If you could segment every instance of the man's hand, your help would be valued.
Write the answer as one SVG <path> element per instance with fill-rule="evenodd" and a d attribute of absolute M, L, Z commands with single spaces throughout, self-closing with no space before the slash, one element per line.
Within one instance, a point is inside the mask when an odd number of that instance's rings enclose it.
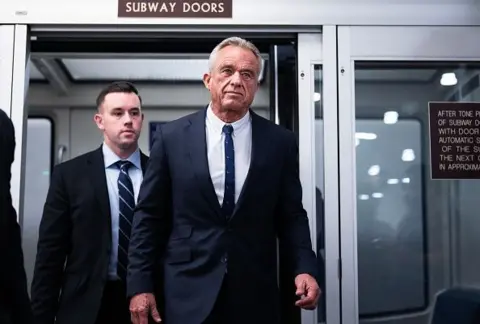
<path fill-rule="evenodd" d="M 295 277 L 296 295 L 301 298 L 294 304 L 297 306 L 304 309 L 311 310 L 315 309 L 317 305 L 320 294 L 320 290 L 318 285 L 316 281 L 313 277 L 308 274 L 300 274 Z"/>
<path fill-rule="evenodd" d="M 132 298 L 130 302 L 130 306 L 131 320 L 133 324 L 148 324 L 149 320 L 149 315 L 158 323 L 162 321 L 156 306 L 156 301 L 154 295 L 150 293 L 143 293 L 137 295 Z"/>

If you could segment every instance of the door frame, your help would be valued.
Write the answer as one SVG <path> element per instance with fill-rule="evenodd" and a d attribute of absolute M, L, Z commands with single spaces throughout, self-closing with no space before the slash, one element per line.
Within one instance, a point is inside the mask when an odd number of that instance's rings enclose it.
<path fill-rule="evenodd" d="M 340 324 L 340 288 L 339 221 L 338 130 L 337 87 L 337 33 L 336 26 L 331 25 L 322 27 L 299 28 L 295 31 L 290 28 L 261 28 L 257 30 L 247 29 L 253 33 L 269 33 L 273 31 L 281 31 L 298 34 L 298 56 L 297 60 L 298 74 L 298 108 L 300 177 L 303 189 L 303 204 L 308 214 L 312 244 L 316 247 L 315 181 L 315 120 L 313 94 L 314 84 L 313 70 L 315 65 L 322 65 L 322 87 L 324 128 L 323 134 L 334 134 L 334 136 L 323 136 L 324 153 L 324 164 L 325 230 L 325 255 L 326 309 L 326 319 L 329 324 Z M 15 160 L 12 170 L 12 197 L 21 224 L 23 208 L 25 165 L 26 128 L 28 111 L 26 105 L 26 97 L 29 78 L 30 36 L 36 32 L 49 32 L 48 28 L 35 26 L 31 29 L 26 25 L 0 25 L 0 41 L 2 45 L 0 52 L 2 58 L 0 84 L 5 86 L 2 90 L 7 94 L 1 102 L 14 124 L 17 144 L 15 154 Z M 302 324 L 312 324 L 317 323 L 316 311 L 301 311 Z M 68 34 L 71 28 L 64 26 L 58 26 L 50 30 L 62 34 Z M 176 32 L 189 31 L 189 26 L 176 27 Z M 91 29 L 87 27 L 82 30 L 88 32 L 95 32 L 96 28 Z M 243 32 L 235 29 L 229 30 L 222 27 L 222 31 Z M 204 32 L 215 31 L 214 27 Z M 119 34 L 123 30 L 114 30 Z"/>
<path fill-rule="evenodd" d="M 339 233 L 338 184 L 338 122 L 337 99 L 337 75 L 336 70 L 337 56 L 336 42 L 337 32 L 335 26 L 323 26 L 322 33 L 298 33 L 298 65 L 299 139 L 300 177 L 303 189 L 303 203 L 309 217 L 309 221 L 312 243 L 316 251 L 316 231 L 315 174 L 320 170 L 316 170 L 316 156 L 315 115 L 313 95 L 314 91 L 314 65 L 322 65 L 322 100 L 323 116 L 324 184 L 323 189 L 325 222 L 324 226 L 325 248 L 325 279 L 326 287 L 323 293 L 326 297 L 326 323 L 331 324 L 336 324 L 340 322 Z M 302 311 L 302 324 L 318 323 L 317 312 Z"/>
<path fill-rule="evenodd" d="M 340 180 L 340 221 L 342 225 L 340 229 L 343 272 L 341 295 L 342 306 L 341 311 L 344 324 L 355 324 L 359 323 L 358 290 L 357 229 L 356 186 L 355 123 L 355 61 L 383 61 L 387 62 L 396 61 L 476 61 L 480 60 L 480 44 L 476 40 L 480 31 L 480 27 L 460 27 L 448 26 L 444 27 L 416 26 L 338 26 L 338 52 L 339 118 L 340 145 L 339 150 L 341 156 L 339 170 L 341 175 Z"/>

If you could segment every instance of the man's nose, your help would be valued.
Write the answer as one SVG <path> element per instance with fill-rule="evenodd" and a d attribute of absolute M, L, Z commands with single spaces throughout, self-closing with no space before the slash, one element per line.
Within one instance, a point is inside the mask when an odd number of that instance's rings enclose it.
<path fill-rule="evenodd" d="M 241 77 L 239 72 L 235 72 L 231 77 L 230 82 L 233 85 L 237 85 L 241 84 Z"/>
<path fill-rule="evenodd" d="M 130 123 L 132 123 L 132 117 L 129 113 L 125 113 L 127 114 L 124 114 L 124 116 L 123 120 L 125 124 Z"/>

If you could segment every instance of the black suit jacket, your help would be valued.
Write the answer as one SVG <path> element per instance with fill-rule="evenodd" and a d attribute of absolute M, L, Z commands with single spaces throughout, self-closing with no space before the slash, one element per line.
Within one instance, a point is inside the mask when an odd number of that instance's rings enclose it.
<path fill-rule="evenodd" d="M 33 310 L 36 324 L 53 324 L 55 319 L 57 324 L 91 324 L 95 322 L 100 305 L 104 287 L 107 280 L 109 259 L 111 248 L 111 216 L 102 147 L 56 166 L 52 174 L 51 184 L 47 196 L 39 231 L 38 247 L 31 291 Z M 142 170 L 145 170 L 147 157 L 141 153 Z"/>
<path fill-rule="evenodd" d="M 17 215 L 12 203 L 12 199 L 10 190 L 11 172 L 11 166 L 14 160 L 15 138 L 14 127 L 10 119 L 3 110 L 0 109 L 0 255 L 2 259 L 0 269 L 0 323 L 5 324 L 13 323 L 18 324 L 27 324 L 32 323 L 32 315 L 27 288 L 27 283 L 21 241 L 21 232 L 20 227 L 17 221 Z"/>
<path fill-rule="evenodd" d="M 164 318 L 166 324 L 200 324 L 211 311 L 227 270 L 226 284 L 229 303 L 228 312 L 231 316 L 228 324 L 243 323 L 279 323 L 279 297 L 277 285 L 277 235 L 282 248 L 286 251 L 294 274 L 307 273 L 315 276 L 316 258 L 312 248 L 307 215 L 302 205 L 302 191 L 299 179 L 298 149 L 294 134 L 252 112 L 252 152 L 250 169 L 233 215 L 227 220 L 223 215 L 210 177 L 206 149 L 205 110 L 198 112 L 162 126 L 157 134 L 141 189 L 133 226 L 129 254 L 129 276 L 127 280 L 127 289 L 129 296 L 139 293 L 153 291 L 152 278 L 155 262 L 162 257 L 164 276 Z"/>

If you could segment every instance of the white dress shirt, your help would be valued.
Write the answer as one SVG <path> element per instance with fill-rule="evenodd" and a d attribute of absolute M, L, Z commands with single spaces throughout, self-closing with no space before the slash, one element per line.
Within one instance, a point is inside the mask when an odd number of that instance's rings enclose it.
<path fill-rule="evenodd" d="M 217 117 L 213 112 L 210 104 L 206 113 L 206 135 L 207 153 L 210 175 L 220 206 L 223 202 L 225 181 L 225 148 L 224 143 L 225 139 L 225 135 L 222 131 L 223 126 L 227 124 Z M 237 202 L 249 170 L 251 158 L 252 135 L 251 118 L 249 111 L 243 118 L 231 124 L 234 130 L 232 136 L 234 144 L 235 159 L 235 202 Z"/>
<path fill-rule="evenodd" d="M 114 280 L 118 279 L 117 272 L 118 247 L 119 223 L 119 194 L 117 181 L 121 170 L 114 164 L 121 160 L 104 142 L 102 148 L 104 159 L 108 193 L 110 206 L 112 234 L 112 246 L 108 271 L 109 279 Z M 128 173 L 132 181 L 135 200 L 137 203 L 140 186 L 143 178 L 140 153 L 138 148 L 131 156 L 126 159 L 134 165 L 129 169 Z"/>

